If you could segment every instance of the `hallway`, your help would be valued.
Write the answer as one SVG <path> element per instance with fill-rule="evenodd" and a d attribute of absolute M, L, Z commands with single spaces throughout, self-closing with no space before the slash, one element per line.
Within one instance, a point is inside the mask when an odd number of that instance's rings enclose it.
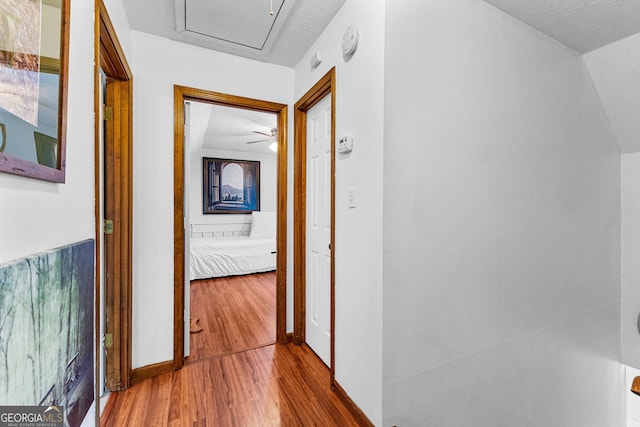
<path fill-rule="evenodd" d="M 129 389 L 111 396 L 101 418 L 101 425 L 105 427 L 118 426 L 236 426 L 243 427 L 294 426 L 358 426 L 357 422 L 349 411 L 329 388 L 329 370 L 307 346 L 288 345 L 269 345 L 188 365 L 180 370 L 136 383 Z"/>

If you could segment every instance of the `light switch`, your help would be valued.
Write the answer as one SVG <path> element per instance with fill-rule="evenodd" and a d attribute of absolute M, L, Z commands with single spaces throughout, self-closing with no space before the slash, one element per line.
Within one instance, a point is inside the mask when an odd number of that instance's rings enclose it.
<path fill-rule="evenodd" d="M 350 187 L 349 190 L 348 196 L 349 198 L 349 208 L 355 208 L 356 206 L 356 188 L 354 187 Z"/>

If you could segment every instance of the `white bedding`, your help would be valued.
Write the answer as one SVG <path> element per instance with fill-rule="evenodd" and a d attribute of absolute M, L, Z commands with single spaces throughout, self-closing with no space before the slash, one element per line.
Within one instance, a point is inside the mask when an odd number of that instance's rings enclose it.
<path fill-rule="evenodd" d="M 214 239 L 204 238 L 191 240 L 190 273 L 190 280 L 237 275 L 241 275 L 276 270 L 276 243 L 275 238 L 261 238 L 239 237 L 231 239 Z"/>

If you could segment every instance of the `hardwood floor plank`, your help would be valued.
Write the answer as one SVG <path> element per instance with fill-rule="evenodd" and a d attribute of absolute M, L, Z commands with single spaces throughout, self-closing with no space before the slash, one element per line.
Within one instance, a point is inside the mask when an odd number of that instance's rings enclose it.
<path fill-rule="evenodd" d="M 191 292 L 191 316 L 199 318 L 204 331 L 190 335 L 190 356 L 185 360 L 186 365 L 200 360 L 224 354 L 241 351 L 276 342 L 276 272 L 265 273 L 192 281 L 190 286 Z"/>
<path fill-rule="evenodd" d="M 319 426 L 356 426 L 357 421 L 336 395 L 330 391 L 330 371 L 308 346 L 275 345 L 276 308 L 275 301 L 275 272 L 245 276 L 192 282 L 191 313 L 199 317 L 203 332 L 191 334 L 190 356 L 183 369 L 141 381 L 125 391 L 115 394 L 110 408 L 101 420 L 101 426 L 214 426 L 218 427 Z"/>
<path fill-rule="evenodd" d="M 308 347 L 288 344 L 267 346 L 187 365 L 183 369 L 139 382 L 126 391 L 116 393 L 112 409 L 101 421 L 102 426 L 214 426 L 218 427 L 313 426 L 354 426 L 358 425 L 350 412 L 329 388 L 329 370 Z"/>

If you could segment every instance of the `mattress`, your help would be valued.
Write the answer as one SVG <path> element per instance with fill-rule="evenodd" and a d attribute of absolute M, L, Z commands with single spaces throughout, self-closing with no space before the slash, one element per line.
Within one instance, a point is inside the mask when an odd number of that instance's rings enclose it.
<path fill-rule="evenodd" d="M 210 239 L 204 238 L 191 240 L 190 267 L 190 280 L 248 274 L 276 270 L 276 243 L 275 238 L 261 238 L 239 237 L 231 239 Z"/>

